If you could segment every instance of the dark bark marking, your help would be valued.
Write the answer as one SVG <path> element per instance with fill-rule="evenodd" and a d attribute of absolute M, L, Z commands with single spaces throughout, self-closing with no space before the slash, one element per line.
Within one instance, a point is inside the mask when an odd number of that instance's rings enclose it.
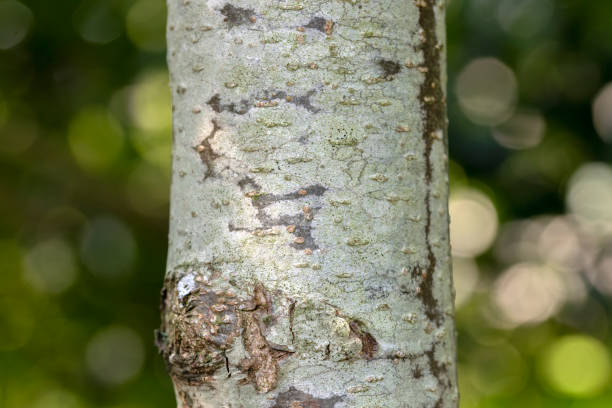
<path fill-rule="evenodd" d="M 322 17 L 317 17 L 312 18 L 304 27 L 314 29 L 322 32 L 328 35 L 331 35 L 333 29 L 334 23 L 332 20 L 329 20 Z"/>
<path fill-rule="evenodd" d="M 295 308 L 296 302 L 292 301 L 290 304 L 288 312 L 289 312 L 289 329 L 291 333 L 292 339 L 292 345 L 295 341 L 295 334 L 293 330 L 294 318 Z"/>
<path fill-rule="evenodd" d="M 277 398 L 275 400 L 275 404 L 270 408 L 334 408 L 336 404 L 344 399 L 344 396 L 335 395 L 329 398 L 317 398 L 311 395 L 298 390 L 294 387 L 290 387 L 287 391 L 278 394 Z"/>
<path fill-rule="evenodd" d="M 446 389 L 450 389 L 452 385 L 445 364 L 441 364 L 436 360 L 435 355 L 436 348 L 435 343 L 429 350 L 424 353 L 427 358 L 428 364 L 430 371 L 437 381 L 440 387 Z M 433 408 L 442 408 L 443 404 L 443 397 L 444 393 L 440 391 L 436 404 Z"/>
<path fill-rule="evenodd" d="M 246 176 L 237 182 L 238 185 L 243 191 L 260 190 L 261 186 L 254 181 L 251 177 Z M 246 188 L 248 186 L 251 188 Z"/>
<path fill-rule="evenodd" d="M 369 333 L 363 330 L 359 322 L 355 320 L 349 322 L 349 326 L 352 333 L 360 339 L 362 344 L 361 356 L 366 359 L 369 360 L 373 358 L 378 350 L 378 344 L 375 338 Z"/>
<path fill-rule="evenodd" d="M 378 61 L 378 65 L 382 68 L 383 72 L 383 77 L 388 80 L 392 80 L 394 75 L 400 72 L 402 66 L 397 62 L 391 60 L 381 59 Z"/>
<path fill-rule="evenodd" d="M 303 95 L 290 95 L 285 91 L 264 91 L 260 94 L 248 99 L 242 99 L 238 102 L 222 103 L 220 95 L 218 93 L 212 96 L 206 103 L 212 108 L 214 112 L 219 113 L 226 111 L 238 115 L 243 115 L 249 112 L 256 105 L 255 101 L 266 101 L 283 100 L 288 103 L 301 107 L 312 113 L 317 113 L 321 110 L 311 104 L 310 99 L 317 91 L 313 89 L 307 92 Z"/>
<path fill-rule="evenodd" d="M 297 249 L 311 248 L 310 250 L 319 249 L 312 235 L 312 220 L 320 208 L 314 206 L 309 208 L 309 213 L 302 212 L 297 214 L 287 215 L 282 215 L 277 218 L 273 218 L 267 215 L 264 210 L 268 206 L 276 202 L 299 199 L 311 196 L 322 196 L 328 189 L 321 185 L 312 185 L 298 191 L 282 195 L 268 194 L 256 194 L 251 197 L 252 204 L 257 210 L 257 218 L 260 222 L 264 230 L 276 226 L 287 226 L 292 225 L 296 228 L 291 232 L 294 236 L 304 238 L 304 243 L 291 243 L 290 246 Z M 254 231 L 229 224 L 229 231 L 245 231 L 254 232 Z M 250 182 L 245 181 L 245 185 Z"/>
<path fill-rule="evenodd" d="M 205 164 L 207 168 L 204 179 L 209 177 L 214 176 L 214 161 L 220 157 L 220 155 L 214 152 L 211 146 L 210 141 L 215 135 L 217 131 L 221 129 L 216 120 L 212 119 L 211 121 L 213 128 L 210 133 L 199 145 L 194 147 L 194 150 L 200 155 L 201 161 Z"/>
<path fill-rule="evenodd" d="M 233 102 L 228 104 L 221 104 L 220 94 L 215 94 L 206 102 L 216 113 L 220 113 L 224 111 L 240 115 L 246 114 L 250 109 L 252 104 L 249 103 L 249 100 L 243 99 L 237 104 Z"/>
<path fill-rule="evenodd" d="M 419 99 L 425 115 L 424 127 L 422 136 L 425 144 L 425 180 L 427 185 L 425 201 L 426 215 L 425 236 L 428 262 L 427 269 L 422 274 L 423 280 L 420 286 L 422 299 L 425 307 L 425 313 L 430 320 L 440 325 L 443 317 L 439 309 L 437 300 L 433 294 L 433 276 L 437 261 L 430 240 L 432 216 L 431 211 L 431 186 L 433 166 L 431 159 L 432 146 L 436 133 L 441 130 L 446 134 L 446 105 L 440 81 L 441 76 L 440 53 L 436 32 L 436 23 L 434 7 L 436 6 L 436 0 L 423 0 L 419 10 L 419 24 L 423 31 L 423 41 L 421 49 L 423 54 L 425 67 L 424 72 L 425 78 L 420 88 Z"/>
<path fill-rule="evenodd" d="M 253 9 L 247 9 L 234 6 L 228 3 L 227 2 L 221 10 L 220 9 L 221 14 L 225 16 L 224 20 L 228 25 L 231 28 L 235 26 L 252 23 L 251 17 L 255 14 Z"/>

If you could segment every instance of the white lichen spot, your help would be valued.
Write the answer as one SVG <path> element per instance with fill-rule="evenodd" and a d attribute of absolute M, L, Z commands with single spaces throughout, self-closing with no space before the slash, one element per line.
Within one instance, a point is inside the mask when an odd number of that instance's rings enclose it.
<path fill-rule="evenodd" d="M 178 283 L 177 288 L 179 300 L 181 300 L 195 289 L 195 285 L 194 274 L 184 276 Z"/>

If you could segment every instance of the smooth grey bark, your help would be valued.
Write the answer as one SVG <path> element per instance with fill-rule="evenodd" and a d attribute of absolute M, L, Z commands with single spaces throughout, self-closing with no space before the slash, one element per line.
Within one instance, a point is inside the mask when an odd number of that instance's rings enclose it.
<path fill-rule="evenodd" d="M 457 407 L 457 394 L 452 290 L 448 231 L 444 27 L 444 1 L 431 0 L 168 0 L 168 49 L 174 117 L 173 169 L 168 264 L 162 299 L 162 324 L 156 339 L 174 383 L 179 407 L 231 408 Z"/>

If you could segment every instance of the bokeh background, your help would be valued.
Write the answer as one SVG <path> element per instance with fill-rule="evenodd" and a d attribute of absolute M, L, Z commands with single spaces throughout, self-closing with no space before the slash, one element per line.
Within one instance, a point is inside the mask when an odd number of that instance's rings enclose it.
<path fill-rule="evenodd" d="M 165 59 L 165 2 L 161 0 L 0 0 L 0 408 L 136 408 L 173 406 L 173 391 L 154 347 L 152 330 L 158 325 L 158 301 L 166 254 L 171 129 L 170 96 Z M 452 237 L 455 277 L 462 408 L 531 407 L 611 408 L 612 218 L 612 1 L 600 0 L 451 0 L 448 9 L 448 35 Z"/>

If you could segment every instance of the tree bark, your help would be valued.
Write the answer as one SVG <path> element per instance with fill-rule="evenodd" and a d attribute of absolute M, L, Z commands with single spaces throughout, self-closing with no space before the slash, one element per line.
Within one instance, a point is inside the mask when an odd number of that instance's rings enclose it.
<path fill-rule="evenodd" d="M 174 384 L 179 407 L 234 408 L 457 407 L 457 396 L 452 287 L 448 231 L 444 27 L 444 0 L 405 0 L 168 0 L 168 49 L 174 117 L 173 169 L 168 262 L 162 298 L 162 323 L 156 339 Z"/>

